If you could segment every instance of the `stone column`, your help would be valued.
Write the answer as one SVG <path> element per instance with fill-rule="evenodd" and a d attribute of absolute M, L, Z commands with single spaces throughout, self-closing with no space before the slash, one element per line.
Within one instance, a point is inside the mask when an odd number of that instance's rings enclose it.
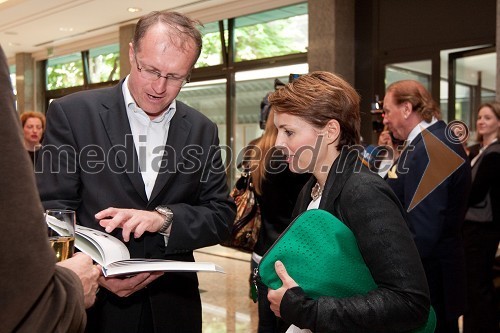
<path fill-rule="evenodd" d="M 119 34 L 120 56 L 120 78 L 124 78 L 125 76 L 129 74 L 130 70 L 129 51 L 129 44 L 132 40 L 134 33 L 135 28 L 135 24 L 128 24 L 130 25 L 121 26 L 119 29 Z"/>
<path fill-rule="evenodd" d="M 17 101 L 17 108 L 19 113 L 26 111 L 35 111 L 34 81 L 34 62 L 30 53 L 17 53 L 15 57 L 16 61 L 16 79 Z"/>
<path fill-rule="evenodd" d="M 319 70 L 328 71 L 339 74 L 350 83 L 354 85 L 355 75 L 354 67 L 355 51 L 355 37 L 354 33 L 355 21 L 355 1 L 349 0 L 308 0 L 309 26 L 309 39 L 308 58 L 309 70 L 310 72 Z"/>

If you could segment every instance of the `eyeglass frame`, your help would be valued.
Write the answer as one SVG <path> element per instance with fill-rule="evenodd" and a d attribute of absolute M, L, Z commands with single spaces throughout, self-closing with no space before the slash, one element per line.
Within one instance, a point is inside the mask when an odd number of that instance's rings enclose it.
<path fill-rule="evenodd" d="M 183 78 L 177 78 L 171 75 L 172 74 L 163 75 L 159 72 L 155 70 L 145 68 L 140 66 L 136 56 L 136 53 L 134 51 L 134 59 L 136 63 L 136 67 L 139 72 L 141 75 L 141 77 L 149 81 L 156 81 L 161 78 L 164 78 L 166 81 L 166 83 L 168 86 L 170 81 L 170 85 L 174 86 L 180 88 L 182 88 L 185 84 L 190 82 L 190 74 Z M 156 78 L 152 77 L 145 77 L 144 74 L 150 74 L 156 76 Z M 180 85 L 176 84 L 172 85 L 172 83 L 176 83 L 180 81 Z M 147 73 L 143 73 L 143 71 L 145 72 Z"/>

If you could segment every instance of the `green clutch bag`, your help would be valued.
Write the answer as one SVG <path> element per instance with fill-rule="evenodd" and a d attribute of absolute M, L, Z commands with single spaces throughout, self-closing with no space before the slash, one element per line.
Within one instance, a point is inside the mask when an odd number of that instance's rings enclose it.
<path fill-rule="evenodd" d="M 377 288 L 376 284 L 360 253 L 355 236 L 349 228 L 337 218 L 327 211 L 318 209 L 312 209 L 301 214 L 295 219 L 263 257 L 258 268 L 258 273 L 263 283 L 273 289 L 278 289 L 283 285 L 275 270 L 274 265 L 277 260 L 282 261 L 288 273 L 299 285 L 309 297 L 316 299 L 321 296 L 329 296 L 341 298 L 367 293 Z M 431 307 L 427 323 L 422 327 L 410 332 L 417 333 L 433 333 L 436 325 L 436 319 L 434 311 Z"/>

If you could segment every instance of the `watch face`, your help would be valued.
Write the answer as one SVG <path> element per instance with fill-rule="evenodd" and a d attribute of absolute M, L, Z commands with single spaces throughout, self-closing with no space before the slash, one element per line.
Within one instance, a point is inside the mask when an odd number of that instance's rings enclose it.
<path fill-rule="evenodd" d="M 163 215 L 167 215 L 168 214 L 168 210 L 167 210 L 163 207 L 157 207 L 155 210 L 161 214 Z"/>

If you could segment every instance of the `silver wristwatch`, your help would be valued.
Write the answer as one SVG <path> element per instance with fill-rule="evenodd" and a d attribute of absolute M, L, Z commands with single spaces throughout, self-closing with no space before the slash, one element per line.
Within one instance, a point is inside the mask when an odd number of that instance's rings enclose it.
<path fill-rule="evenodd" d="M 155 211 L 162 215 L 165 219 L 163 224 L 159 230 L 157 231 L 160 233 L 164 235 L 171 225 L 173 220 L 173 212 L 166 206 L 156 206 Z"/>

